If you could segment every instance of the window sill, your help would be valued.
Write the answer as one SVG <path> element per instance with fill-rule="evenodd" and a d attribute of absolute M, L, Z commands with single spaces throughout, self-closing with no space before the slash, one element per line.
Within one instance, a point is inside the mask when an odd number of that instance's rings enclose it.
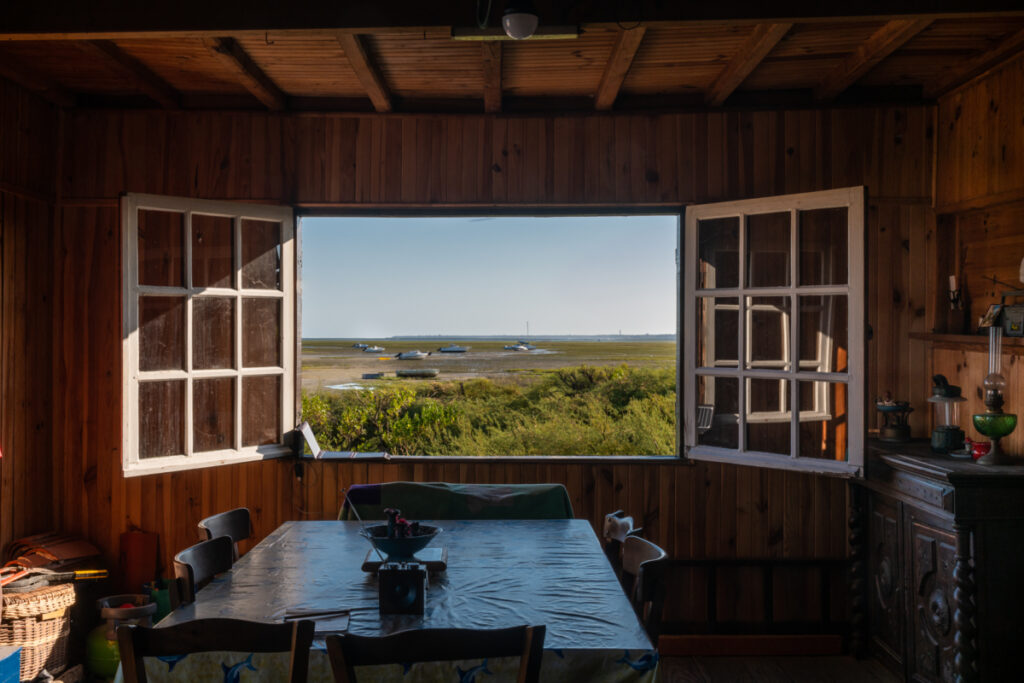
<path fill-rule="evenodd" d="M 365 453 L 321 451 L 320 456 L 315 458 L 311 455 L 302 455 L 301 461 L 347 461 L 397 463 L 435 463 L 456 464 L 467 463 L 480 464 L 485 463 L 492 464 L 496 463 L 509 464 L 513 463 L 552 464 L 648 464 L 663 465 L 684 464 L 688 465 L 693 463 L 676 455 L 646 456 L 541 456 L 536 455 L 520 456 L 433 456 L 411 455 L 392 455 L 384 453 Z"/>

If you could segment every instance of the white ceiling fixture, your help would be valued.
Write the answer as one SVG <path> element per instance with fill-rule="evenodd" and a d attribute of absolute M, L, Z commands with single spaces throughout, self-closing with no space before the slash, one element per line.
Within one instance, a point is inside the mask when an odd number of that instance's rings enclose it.
<path fill-rule="evenodd" d="M 502 19 L 502 24 L 506 34 L 512 39 L 519 40 L 530 38 L 536 32 L 539 22 L 539 18 L 531 0 L 508 0 Z"/>

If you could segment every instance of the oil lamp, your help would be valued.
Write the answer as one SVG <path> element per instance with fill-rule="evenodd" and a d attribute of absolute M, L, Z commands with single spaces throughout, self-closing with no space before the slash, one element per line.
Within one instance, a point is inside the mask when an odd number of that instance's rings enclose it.
<path fill-rule="evenodd" d="M 973 415 L 974 426 L 977 431 L 991 439 L 991 447 L 988 453 L 975 461 L 983 465 L 1004 465 L 1013 464 L 1012 460 L 1001 448 L 999 443 L 1001 438 L 1012 433 L 1016 426 L 1017 420 L 1016 414 L 1008 414 L 1001 411 L 1004 401 L 1003 397 L 1006 381 L 1001 372 L 1001 350 L 1002 326 L 989 327 L 990 338 L 989 351 L 989 373 L 983 381 L 985 392 L 985 405 L 987 409 L 985 413 Z"/>
<path fill-rule="evenodd" d="M 932 433 L 931 444 L 933 451 L 943 453 L 961 449 L 964 444 L 965 434 L 959 426 L 959 404 L 966 400 L 961 394 L 961 387 L 949 384 L 947 378 L 942 375 L 934 375 L 932 395 L 928 400 L 933 405 L 934 429 Z"/>

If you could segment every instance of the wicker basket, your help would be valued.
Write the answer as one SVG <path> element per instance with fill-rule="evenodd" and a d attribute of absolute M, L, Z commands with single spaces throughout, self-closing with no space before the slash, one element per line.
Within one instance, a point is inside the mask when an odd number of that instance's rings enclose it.
<path fill-rule="evenodd" d="M 3 598 L 2 623 L 0 627 L 0 645 L 22 646 L 20 675 L 22 680 L 33 680 L 44 668 L 52 674 L 58 674 L 67 667 L 67 651 L 70 634 L 70 621 L 67 617 L 68 608 L 75 603 L 75 591 L 72 583 L 56 586 L 50 586 L 22 594 L 5 594 Z"/>

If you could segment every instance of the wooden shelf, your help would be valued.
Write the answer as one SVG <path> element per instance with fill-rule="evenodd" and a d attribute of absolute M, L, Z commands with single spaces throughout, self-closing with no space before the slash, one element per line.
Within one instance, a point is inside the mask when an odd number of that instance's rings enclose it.
<path fill-rule="evenodd" d="M 982 351 L 987 353 L 989 341 L 987 335 L 966 335 L 911 332 L 908 336 L 912 339 L 922 340 L 928 342 L 935 348 L 940 348 L 975 351 Z M 1024 355 L 1024 338 L 1016 337 L 1008 337 L 1004 335 L 1002 339 L 1003 354 Z"/>

